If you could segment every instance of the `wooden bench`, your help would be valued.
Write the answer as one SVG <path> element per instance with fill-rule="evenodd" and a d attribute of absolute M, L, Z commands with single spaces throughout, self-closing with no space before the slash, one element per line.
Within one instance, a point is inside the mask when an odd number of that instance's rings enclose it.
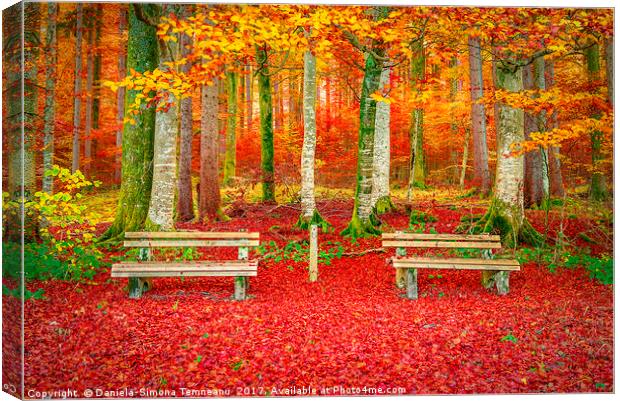
<path fill-rule="evenodd" d="M 140 248 L 138 261 L 129 261 L 113 264 L 110 276 L 117 278 L 129 278 L 129 298 L 138 298 L 151 287 L 151 278 L 162 277 L 234 276 L 234 300 L 246 300 L 246 293 L 249 286 L 249 277 L 257 275 L 258 262 L 254 260 L 249 260 L 249 248 L 259 246 L 259 232 L 212 232 L 178 231 L 176 232 L 125 232 L 124 247 Z M 172 248 L 180 248 L 195 247 L 238 247 L 238 260 L 172 261 L 153 261 L 151 249 L 156 248 Z"/>
<path fill-rule="evenodd" d="M 395 232 L 382 234 L 382 244 L 383 248 L 396 247 L 396 257 L 389 259 L 396 271 L 396 283 L 399 288 L 406 287 L 406 296 L 410 299 L 418 299 L 417 269 L 440 269 L 477 270 L 488 271 L 493 275 L 486 286 L 490 287 L 495 283 L 499 294 L 507 294 L 509 287 L 509 272 L 520 270 L 519 261 L 512 259 L 492 259 L 492 249 L 501 249 L 501 240 L 499 235 L 424 234 Z M 483 258 L 459 258 L 439 256 L 435 257 L 423 257 L 415 256 L 407 257 L 407 248 L 429 248 L 478 249 L 482 250 Z"/>

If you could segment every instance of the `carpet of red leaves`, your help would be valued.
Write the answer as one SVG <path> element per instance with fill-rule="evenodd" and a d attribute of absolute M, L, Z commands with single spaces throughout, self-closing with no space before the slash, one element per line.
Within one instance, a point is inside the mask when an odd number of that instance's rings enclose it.
<path fill-rule="evenodd" d="M 33 289 L 44 288 L 47 300 L 26 302 L 25 346 L 26 390 L 83 389 L 122 390 L 157 390 L 204 389 L 228 389 L 233 396 L 245 391 L 252 395 L 281 390 L 296 391 L 303 386 L 320 389 L 339 387 L 336 393 L 374 388 L 385 393 L 399 387 L 412 394 L 579 392 L 613 391 L 613 288 L 592 281 L 584 270 L 561 270 L 552 275 L 544 266 L 528 263 L 510 277 L 511 292 L 503 297 L 481 288 L 479 271 L 420 271 L 419 276 L 420 299 L 414 302 L 403 298 L 394 285 L 394 271 L 384 260 L 392 254 L 373 253 L 333 260 L 332 266 L 320 265 L 319 282 L 309 284 L 304 263 L 266 261 L 260 264 L 258 277 L 251 279 L 249 301 L 232 302 L 233 278 L 156 279 L 154 289 L 138 300 L 127 299 L 125 279 L 111 280 L 107 271 L 96 276 L 96 286 L 56 281 L 30 283 Z M 178 229 L 235 230 L 242 228 L 261 232 L 261 241 L 275 241 L 281 246 L 306 234 L 289 228 L 298 216 L 298 210 L 287 206 L 264 206 L 249 207 L 229 222 L 210 225 L 182 224 Z M 350 252 L 380 247 L 380 239 L 361 240 L 355 246 L 337 235 L 349 218 L 351 204 L 332 202 L 320 206 L 336 229 L 334 234 L 321 234 L 320 241 L 340 241 Z M 434 206 L 433 212 L 440 220 L 434 225 L 439 232 L 454 232 L 463 211 Z M 405 229 L 408 216 L 395 213 L 383 217 L 392 227 Z M 236 255 L 232 250 L 222 250 L 208 256 Z"/>

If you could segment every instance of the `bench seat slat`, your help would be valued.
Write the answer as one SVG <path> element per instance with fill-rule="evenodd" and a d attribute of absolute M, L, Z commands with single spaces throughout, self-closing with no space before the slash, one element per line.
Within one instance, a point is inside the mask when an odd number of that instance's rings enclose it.
<path fill-rule="evenodd" d="M 192 268 L 225 267 L 238 268 L 246 266 L 251 267 L 257 267 L 259 261 L 253 260 L 211 260 L 213 261 L 205 260 L 199 261 L 125 261 L 114 264 L 112 268 L 142 268 L 159 267 L 163 266 L 173 268 Z"/>
<path fill-rule="evenodd" d="M 381 243 L 383 247 L 405 247 L 428 248 L 466 248 L 489 249 L 501 249 L 501 242 L 462 242 L 440 241 L 405 240 L 385 240 Z"/>
<path fill-rule="evenodd" d="M 176 231 L 172 232 L 125 232 L 125 239 L 259 239 L 260 233 L 256 232 L 213 232 L 191 231 Z"/>
<path fill-rule="evenodd" d="M 156 271 L 152 272 L 136 271 L 112 271 L 111 277 L 117 278 L 140 277 L 181 277 L 185 276 L 192 277 L 253 277 L 257 276 L 257 271 L 217 271 L 195 270 L 197 271 L 189 270 L 184 270 L 182 271 Z"/>
<path fill-rule="evenodd" d="M 138 247 L 142 248 L 165 247 L 241 247 L 256 247 L 260 245 L 260 240 L 245 240 L 241 239 L 221 240 L 174 240 L 166 239 L 162 240 L 152 239 L 147 239 L 145 240 L 124 240 L 124 247 Z"/>
<path fill-rule="evenodd" d="M 501 241 L 500 235 L 478 234 L 435 234 L 413 233 L 382 233 L 382 239 L 387 240 L 431 240 L 464 241 L 483 241 L 488 242 L 497 241 Z"/>
<path fill-rule="evenodd" d="M 392 259 L 393 266 L 398 269 L 405 268 L 420 269 L 418 268 L 437 269 L 474 270 L 495 270 L 520 271 L 520 266 L 518 261 L 509 259 L 498 259 L 494 260 L 484 259 L 457 258 L 445 259 L 418 258 L 412 258 L 408 259 Z"/>

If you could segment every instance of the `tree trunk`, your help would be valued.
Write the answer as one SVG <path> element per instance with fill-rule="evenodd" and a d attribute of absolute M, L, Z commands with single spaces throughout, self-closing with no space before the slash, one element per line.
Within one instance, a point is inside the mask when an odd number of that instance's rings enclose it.
<path fill-rule="evenodd" d="M 470 36 L 468 40 L 469 56 L 470 90 L 470 94 L 472 105 L 471 113 L 472 117 L 473 153 L 473 167 L 474 185 L 478 186 L 482 195 L 485 196 L 491 191 L 491 184 L 488 160 L 487 135 L 485 109 L 484 103 L 479 102 L 484 92 L 483 84 L 482 65 L 482 59 L 480 49 L 480 42 L 479 38 Z"/>
<path fill-rule="evenodd" d="M 531 226 L 525 218 L 524 211 L 523 185 L 524 177 L 524 156 L 512 156 L 512 145 L 524 142 L 524 114 L 522 110 L 513 108 L 506 104 L 498 104 L 498 133 L 497 137 L 498 147 L 498 152 L 494 195 L 491 205 L 483 218 L 479 221 L 475 231 L 490 232 L 497 229 L 502 237 L 502 242 L 506 248 L 513 248 L 517 246 L 519 239 L 530 244 L 540 245 L 542 238 Z M 498 88 L 510 92 L 520 92 L 523 88 L 523 73 L 521 68 L 516 68 L 510 63 L 504 64 L 498 61 L 496 65 L 496 80 Z M 488 278 L 488 274 L 484 275 Z"/>
<path fill-rule="evenodd" d="M 591 154 L 593 174 L 591 178 L 589 195 L 592 200 L 601 201 L 607 200 L 609 196 L 606 177 L 600 169 L 600 164 L 604 157 L 601 151 L 602 147 L 603 135 L 601 131 L 593 131 L 591 134 Z M 590 81 L 595 81 L 599 79 L 600 71 L 600 62 L 599 45 L 596 43 L 586 48 L 585 52 L 588 77 Z M 602 113 L 596 109 L 592 115 L 593 118 L 600 119 Z"/>
<path fill-rule="evenodd" d="M 145 227 L 147 231 L 170 231 L 174 229 L 174 209 L 177 183 L 177 140 L 179 133 L 179 103 L 171 92 L 169 96 L 170 107 L 166 110 L 156 112 L 155 121 L 153 168 L 153 178 L 150 203 Z M 178 58 L 178 47 L 175 42 L 164 43 L 159 41 L 159 70 L 166 70 L 166 64 Z M 179 5 L 164 5 L 164 13 L 178 13 Z"/>
<path fill-rule="evenodd" d="M 3 11 L 3 68 L 7 81 L 5 100 L 8 112 L 3 123 L 3 129 L 9 141 L 8 170 L 8 190 L 11 201 L 16 202 L 20 207 L 12 213 L 7 213 L 3 220 L 4 228 L 3 236 L 5 241 L 30 243 L 37 239 L 39 226 L 37 216 L 30 210 L 25 209 L 25 203 L 32 201 L 37 190 L 36 181 L 36 164 L 35 153 L 37 133 L 36 124 L 38 91 L 37 80 L 37 71 L 39 51 L 40 4 L 27 2 L 12 6 Z"/>
<path fill-rule="evenodd" d="M 541 206 L 543 199 L 542 178 L 542 161 L 541 154 L 538 150 L 529 152 L 524 155 L 524 207 L 529 207 Z M 538 127 L 537 116 L 531 113 L 524 113 L 524 134 L 526 140 L 530 140 L 530 133 L 538 131 Z M 532 65 L 529 65 L 522 68 L 523 74 L 523 87 L 527 90 L 534 90 L 534 77 Z"/>
<path fill-rule="evenodd" d="M 373 151 L 373 178 L 371 204 L 377 213 L 382 214 L 395 208 L 390 198 L 390 104 L 386 102 L 376 102 L 376 108 L 375 127 Z M 389 66 L 384 66 L 380 76 L 379 90 L 383 92 L 385 97 L 390 84 L 390 70 Z"/>
<path fill-rule="evenodd" d="M 549 200 L 550 188 L 549 163 L 548 149 L 540 147 L 538 152 L 541 162 L 541 184 L 542 198 L 541 205 L 545 205 Z M 545 75 L 546 70 L 544 57 L 537 57 L 534 61 L 533 65 L 534 71 L 534 79 L 535 87 L 541 92 L 547 91 Z M 547 131 L 547 118 L 546 111 L 543 110 L 536 115 L 537 128 L 539 132 Z"/>
<path fill-rule="evenodd" d="M 614 40 L 613 36 L 608 36 L 605 40 L 606 71 L 607 89 L 608 100 L 613 109 L 614 103 L 614 45 Z"/>
<path fill-rule="evenodd" d="M 73 144 L 72 167 L 72 173 L 80 169 L 80 129 L 82 78 L 82 32 L 83 4 L 79 2 L 76 6 L 77 17 L 76 26 L 76 42 L 75 65 L 74 94 L 73 127 Z"/>
<path fill-rule="evenodd" d="M 229 185 L 231 181 L 236 175 L 236 138 L 237 116 L 237 74 L 233 72 L 226 72 L 226 85 L 228 97 L 227 108 L 227 118 L 226 143 L 226 147 L 224 167 L 224 177 L 223 181 L 224 185 Z"/>
<path fill-rule="evenodd" d="M 465 187 L 465 180 L 467 169 L 467 163 L 469 155 L 469 144 L 471 137 L 471 130 L 468 128 L 466 128 L 466 136 L 465 134 L 463 153 L 461 166 L 461 170 L 459 182 L 459 186 L 462 191 Z"/>
<path fill-rule="evenodd" d="M 52 169 L 53 164 L 54 152 L 55 120 L 55 88 L 56 74 L 57 52 L 57 26 L 58 4 L 51 1 L 48 5 L 48 22 L 46 30 L 46 48 L 47 50 L 45 79 L 46 91 L 44 115 L 44 133 L 43 156 L 43 168 L 44 172 Z M 42 190 L 50 194 L 53 192 L 53 177 L 44 175 L 42 181 Z"/>
<path fill-rule="evenodd" d="M 371 55 L 367 53 L 366 58 L 364 76 L 360 101 L 360 122 L 358 144 L 357 174 L 354 207 L 351 221 L 341 235 L 354 238 L 380 234 L 375 227 L 374 215 L 372 216 L 372 205 L 371 201 L 373 181 L 373 155 L 376 113 L 376 100 L 370 97 L 379 89 L 382 69 L 382 63 L 378 61 Z"/>
<path fill-rule="evenodd" d="M 93 74 L 94 86 L 92 94 L 92 128 L 95 132 L 100 128 L 101 84 L 102 55 L 101 46 L 101 30 L 103 19 L 103 3 L 99 3 L 95 5 L 95 22 L 94 61 L 94 70 Z M 97 140 L 93 138 L 92 141 L 92 154 L 96 155 L 97 151 Z"/>
<path fill-rule="evenodd" d="M 125 90 L 124 86 L 117 89 L 117 114 L 116 118 L 117 122 L 116 139 L 115 169 L 114 176 L 114 183 L 120 186 L 121 180 L 121 159 L 122 155 L 120 151 L 122 144 L 123 121 L 124 113 Z M 118 79 L 120 80 L 124 78 L 126 74 L 126 56 L 124 47 L 120 45 L 118 57 Z M 122 38 L 124 32 L 127 24 L 127 9 L 122 5 L 120 5 L 118 35 Z"/>
<path fill-rule="evenodd" d="M 221 199 L 220 194 L 218 167 L 218 106 L 218 82 L 214 79 L 213 85 L 203 85 L 201 92 L 201 129 L 200 152 L 200 176 L 199 199 L 199 212 L 200 220 L 204 222 L 213 219 L 223 218 L 223 216 L 220 206 Z"/>
<path fill-rule="evenodd" d="M 424 110 L 420 108 L 413 109 L 411 124 L 409 131 L 410 147 L 410 169 L 407 196 L 408 201 L 412 199 L 413 188 L 421 188 L 425 187 L 425 160 L 423 149 L 424 119 Z M 411 70 L 412 75 L 411 80 L 415 90 L 419 93 L 421 90 L 420 86 L 425 77 L 425 52 L 423 38 L 416 43 L 414 51 L 414 57 L 412 61 Z"/>
<path fill-rule="evenodd" d="M 82 167 L 82 171 L 87 178 L 90 176 L 90 168 L 92 157 L 92 138 L 91 140 L 93 121 L 93 97 L 94 63 L 94 52 L 95 36 L 91 25 L 87 32 L 87 43 L 86 66 L 86 84 L 85 113 L 84 146 L 84 158 Z M 92 15 L 92 12 L 87 12 L 87 15 Z"/>
<path fill-rule="evenodd" d="M 126 231 L 139 231 L 143 229 L 150 201 L 153 172 L 153 154 L 155 123 L 155 108 L 146 108 L 136 115 L 132 115 L 135 125 L 128 122 L 124 124 L 122 139 L 122 178 L 118 204 L 115 219 L 112 225 L 102 237 L 102 240 L 115 239 L 120 236 Z M 129 29 L 127 49 L 127 68 L 142 72 L 155 69 L 158 65 L 158 47 L 155 27 L 144 23 L 136 17 L 135 7 L 142 7 L 143 13 L 154 16 L 157 12 L 157 6 L 145 4 L 141 5 L 129 4 Z M 133 104 L 138 91 L 130 90 L 126 93 L 125 116 L 130 117 L 129 105 Z"/>
<path fill-rule="evenodd" d="M 246 72 L 245 77 L 245 92 L 246 114 L 247 124 L 246 128 L 247 132 L 251 132 L 252 128 L 253 120 L 253 79 L 252 70 L 250 65 L 246 64 L 244 68 Z"/>
<path fill-rule="evenodd" d="M 261 155 L 262 193 L 262 199 L 264 202 L 275 201 L 274 164 L 273 122 L 273 108 L 270 78 L 267 63 L 267 52 L 262 48 L 257 48 L 257 59 L 259 63 L 259 95 L 260 117 Z"/>
<path fill-rule="evenodd" d="M 564 190 L 561 165 L 559 157 L 560 148 L 556 146 L 550 147 L 548 152 L 549 156 L 549 162 L 550 192 L 552 196 L 563 198 L 565 194 Z M 549 88 L 554 85 L 554 66 L 553 61 L 546 63 L 546 87 Z M 549 119 L 548 129 L 551 130 L 558 127 L 558 121 L 557 112 L 555 109 Z"/>
<path fill-rule="evenodd" d="M 193 200 L 193 189 L 191 175 L 192 151 L 193 128 L 192 105 L 192 97 L 189 96 L 182 99 L 180 103 L 181 122 L 180 131 L 179 172 L 178 170 L 178 188 L 177 221 L 184 222 L 194 219 Z M 181 46 L 182 58 L 186 57 L 189 53 L 188 45 L 191 43 L 191 39 L 186 35 L 182 35 L 180 42 Z M 190 64 L 186 64 L 181 68 L 184 73 L 189 73 Z"/>

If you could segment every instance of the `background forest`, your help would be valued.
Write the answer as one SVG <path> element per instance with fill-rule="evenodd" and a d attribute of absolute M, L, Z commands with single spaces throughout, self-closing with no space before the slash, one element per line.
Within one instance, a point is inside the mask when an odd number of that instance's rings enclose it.
<path fill-rule="evenodd" d="M 613 391 L 613 9 L 517 8 L 97 3 L 25 3 L 3 10 L 3 296 L 6 337 L 19 338 L 20 279 L 20 207 L 25 206 L 24 244 L 26 347 L 33 351 L 22 362 L 17 341 L 8 341 L 3 352 L 6 380 L 18 381 L 18 364 L 26 364 L 28 386 L 121 387 L 131 381 L 156 390 L 184 385 L 192 377 L 196 385 L 359 384 L 362 377 L 375 386 L 400 385 L 409 393 Z M 110 278 L 109 264 L 138 254 L 120 247 L 126 231 L 260 231 L 261 245 L 253 254 L 261 264 L 251 300 L 241 305 L 222 301 L 230 294 L 224 278 L 188 279 L 181 291 L 178 280 L 161 279 L 139 305 L 126 299 L 126 281 Z M 496 297 L 475 286 L 480 277 L 464 271 L 420 276 L 421 297 L 413 307 L 396 297 L 392 269 L 387 267 L 379 235 L 402 230 L 414 233 L 498 233 L 504 246 L 523 266 L 512 276 L 510 296 Z M 319 283 L 307 283 L 308 231 L 319 226 Z M 159 254 L 167 260 L 196 260 L 220 255 L 197 249 Z M 406 324 L 412 338 L 440 326 L 427 342 L 404 343 L 399 334 Z M 265 341 L 260 345 L 240 338 L 224 317 Z M 327 320 L 352 318 L 337 338 Z M 324 352 L 334 353 L 348 369 L 320 362 Z M 437 355 L 424 370 L 412 371 L 416 357 Z M 70 350 L 53 360 L 59 335 Z M 160 349 L 168 370 L 145 354 Z M 85 334 L 114 326 L 107 339 Z M 456 377 L 447 371 L 449 365 L 468 367 Z M 313 314 L 307 326 L 299 326 L 307 307 Z M 172 317 L 180 322 L 176 329 L 161 322 Z M 313 343 L 300 342 L 310 326 Z M 277 358 L 285 359 L 287 370 L 277 371 Z M 283 336 L 269 335 L 275 326 L 284 331 Z M 100 372 L 94 367 L 102 358 L 107 364 Z M 381 328 L 364 316 L 383 320 Z M 479 379 L 490 371 L 493 381 Z"/>

